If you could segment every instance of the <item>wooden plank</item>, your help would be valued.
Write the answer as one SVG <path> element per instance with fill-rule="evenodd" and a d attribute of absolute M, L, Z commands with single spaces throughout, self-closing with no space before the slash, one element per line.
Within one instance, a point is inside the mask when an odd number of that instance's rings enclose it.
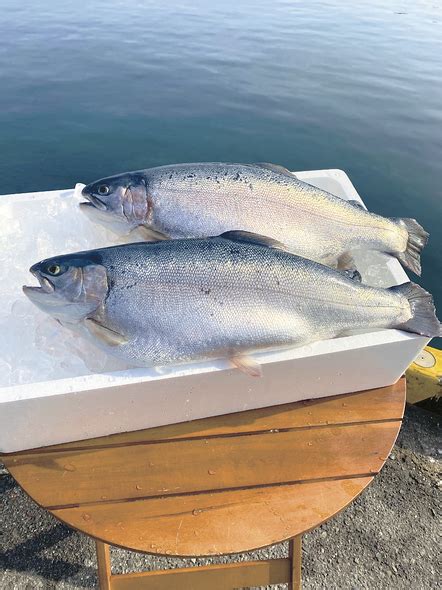
<path fill-rule="evenodd" d="M 301 590 L 302 580 L 301 572 L 302 560 L 302 537 L 303 536 L 299 535 L 292 539 L 289 544 L 289 556 L 291 564 L 291 573 L 289 585 L 288 590 Z"/>
<path fill-rule="evenodd" d="M 381 423 L 327 427 L 315 429 L 286 431 L 224 438 L 200 439 L 123 447 L 64 452 L 55 454 L 32 454 L 5 458 L 7 467 L 18 482 L 39 504 L 49 507 L 120 500 L 125 501 L 143 497 L 162 496 L 289 482 L 377 473 L 383 464 L 397 435 L 401 421 Z"/>
<path fill-rule="evenodd" d="M 156 571 L 112 576 L 112 590 L 118 590 L 175 590 L 179 589 L 192 590 L 221 590 L 261 586 L 286 583 L 290 578 L 290 563 L 287 557 L 278 559 L 214 565 L 191 568 L 179 568 L 171 570 L 160 570 Z"/>
<path fill-rule="evenodd" d="M 111 590 L 111 570 L 110 553 L 110 549 L 109 545 L 104 543 L 100 541 L 96 541 L 96 550 L 97 556 L 98 574 L 99 584 L 100 590 Z"/>
<path fill-rule="evenodd" d="M 92 536 L 101 538 L 112 544 L 150 553 L 177 556 L 217 555 L 241 552 L 273 544 L 300 534 L 317 526 L 345 507 L 368 485 L 372 478 L 366 477 L 244 490 L 161 498 L 123 503 L 106 503 L 84 507 L 60 509 L 52 512 L 56 517 Z"/>
<path fill-rule="evenodd" d="M 246 432 L 255 432 L 279 429 L 296 428 L 381 420 L 401 419 L 404 411 L 404 395 L 405 379 L 401 379 L 398 383 L 389 387 L 319 399 L 275 406 L 154 428 L 47 447 L 32 451 L 32 453 L 43 453 L 60 452 L 70 449 L 78 449 L 103 446 L 137 444 L 152 441 L 230 435 Z"/>

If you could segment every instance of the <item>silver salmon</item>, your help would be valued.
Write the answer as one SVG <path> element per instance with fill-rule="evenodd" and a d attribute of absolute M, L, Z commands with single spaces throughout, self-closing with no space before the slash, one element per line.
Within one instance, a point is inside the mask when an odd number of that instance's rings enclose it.
<path fill-rule="evenodd" d="M 213 238 L 136 243 L 53 257 L 33 265 L 29 271 L 39 280 L 40 287 L 23 287 L 25 294 L 40 308 L 71 328 L 80 328 L 109 352 L 134 365 L 143 366 L 159 366 L 215 358 L 229 358 L 235 366 L 253 375 L 260 375 L 260 367 L 249 355 L 255 351 L 302 345 L 317 340 L 337 337 L 352 329 L 397 328 L 431 337 L 440 335 L 440 324 L 436 317 L 431 295 L 413 283 L 383 289 L 360 285 L 334 269 L 289 253 L 273 240 L 252 234 L 233 231 Z"/>
<path fill-rule="evenodd" d="M 164 166 L 116 175 L 88 184 L 81 193 L 88 201 L 81 204 L 81 208 L 95 220 L 107 224 L 118 233 L 125 233 L 141 227 L 147 239 L 190 238 L 213 236 L 231 230 L 243 230 L 268 236 L 285 244 L 295 254 L 338 268 L 352 268 L 351 251 L 362 248 L 386 252 L 396 257 L 408 268 L 420 275 L 420 253 L 427 241 L 428 234 L 414 219 L 386 218 L 367 211 L 353 202 L 348 202 L 298 179 L 284 167 L 268 164 L 195 163 Z"/>

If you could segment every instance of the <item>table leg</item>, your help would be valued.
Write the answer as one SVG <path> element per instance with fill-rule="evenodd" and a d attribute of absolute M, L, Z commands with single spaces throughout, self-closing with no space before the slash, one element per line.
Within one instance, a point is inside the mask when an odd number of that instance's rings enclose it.
<path fill-rule="evenodd" d="M 111 590 L 111 574 L 110 551 L 110 546 L 98 540 L 96 542 L 96 547 L 98 570 L 99 586 L 100 590 Z"/>
<path fill-rule="evenodd" d="M 301 572 L 302 550 L 302 537 L 303 536 L 299 535 L 290 540 L 289 545 L 289 555 L 291 562 L 291 580 L 289 584 L 289 590 L 301 590 Z"/>
<path fill-rule="evenodd" d="M 187 583 L 193 588 L 234 588 L 241 590 L 247 579 L 247 588 L 252 587 L 280 583 L 288 583 L 289 590 L 301 590 L 301 534 L 289 541 L 289 558 L 262 560 L 251 562 L 224 564 L 166 570 L 161 570 L 128 574 L 111 575 L 110 550 L 110 545 L 97 540 L 96 544 L 99 584 L 100 590 L 110 590 L 117 587 L 122 590 L 133 590 L 140 588 L 160 588 L 164 590 L 180 587 Z"/>

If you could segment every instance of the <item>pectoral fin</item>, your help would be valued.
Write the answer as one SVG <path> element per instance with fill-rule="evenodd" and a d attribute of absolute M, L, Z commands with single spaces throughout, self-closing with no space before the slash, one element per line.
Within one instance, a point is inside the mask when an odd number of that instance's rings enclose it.
<path fill-rule="evenodd" d="M 168 236 L 149 227 L 144 225 L 140 225 L 137 229 L 138 229 L 140 233 L 146 241 L 157 241 L 168 240 L 169 238 Z"/>
<path fill-rule="evenodd" d="M 237 355 L 230 358 L 233 365 L 244 373 L 250 376 L 255 377 L 262 377 L 262 369 L 261 365 L 250 356 L 242 355 Z"/>
<path fill-rule="evenodd" d="M 126 343 L 128 340 L 125 336 L 111 329 L 106 327 L 96 320 L 90 318 L 86 318 L 84 322 L 86 326 L 92 335 L 106 344 L 110 346 L 118 346 Z"/>

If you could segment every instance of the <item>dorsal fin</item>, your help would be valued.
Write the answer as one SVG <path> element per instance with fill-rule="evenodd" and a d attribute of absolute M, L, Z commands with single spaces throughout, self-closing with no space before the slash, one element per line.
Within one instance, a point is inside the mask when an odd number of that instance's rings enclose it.
<path fill-rule="evenodd" d="M 295 175 L 291 173 L 288 169 L 280 165 L 264 162 L 259 162 L 252 165 L 275 172 L 283 175 L 288 176 L 293 179 Z"/>
<path fill-rule="evenodd" d="M 353 199 L 346 201 L 353 206 L 359 208 L 363 210 L 365 210 L 365 208 L 359 201 Z"/>
<path fill-rule="evenodd" d="M 356 269 L 345 269 L 347 270 L 342 270 L 341 272 L 350 279 L 356 282 L 361 283 L 362 281 L 362 277 L 358 270 Z"/>
<path fill-rule="evenodd" d="M 261 246 L 285 251 L 289 251 L 287 247 L 282 243 L 278 241 L 271 238 L 254 233 L 241 230 L 236 230 L 232 231 L 225 232 L 218 237 L 236 242 L 248 243 Z"/>

